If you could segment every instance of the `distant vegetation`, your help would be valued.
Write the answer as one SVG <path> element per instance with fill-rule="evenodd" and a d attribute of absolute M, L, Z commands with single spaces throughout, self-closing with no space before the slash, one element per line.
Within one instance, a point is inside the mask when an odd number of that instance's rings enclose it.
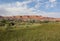
<path fill-rule="evenodd" d="M 0 41 L 60 41 L 60 22 L 55 21 L 57 22 L 49 21 L 44 20 L 46 21 L 33 20 L 29 20 L 25 21 L 21 20 L 6 20 L 2 19 L 1 21 L 0 19 Z"/>
<path fill-rule="evenodd" d="M 31 19 L 25 21 L 21 19 L 15 20 L 17 19 L 13 20 L 8 20 L 10 19 L 6 20 L 8 19 L 3 19 L 1 20 L 0 21 L 0 26 L 5 26 L 7 24 L 11 25 L 15 25 L 17 23 L 23 23 L 21 22 L 28 23 L 43 23 L 54 22 L 60 22 L 58 21 L 54 21 L 42 20 L 44 21 L 37 20 L 33 19 L 35 20 Z"/>

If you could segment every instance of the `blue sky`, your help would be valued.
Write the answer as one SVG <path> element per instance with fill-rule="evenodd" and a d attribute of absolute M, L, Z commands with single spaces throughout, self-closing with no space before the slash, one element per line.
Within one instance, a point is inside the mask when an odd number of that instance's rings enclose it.
<path fill-rule="evenodd" d="M 60 19 L 60 0 L 0 0 L 0 15 L 5 16 L 18 15 L 39 15 L 53 17 L 59 17 Z"/>

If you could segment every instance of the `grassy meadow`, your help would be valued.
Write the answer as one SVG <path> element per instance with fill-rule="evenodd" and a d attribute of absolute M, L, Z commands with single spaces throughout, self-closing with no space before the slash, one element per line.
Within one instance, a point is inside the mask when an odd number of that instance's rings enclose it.
<path fill-rule="evenodd" d="M 57 23 L 53 22 L 54 23 L 50 22 L 52 23 L 19 23 L 21 24 L 17 23 L 16 25 L 12 26 L 7 26 L 9 25 L 5 26 L 0 26 L 0 41 L 60 41 L 60 23 L 58 21 Z"/>

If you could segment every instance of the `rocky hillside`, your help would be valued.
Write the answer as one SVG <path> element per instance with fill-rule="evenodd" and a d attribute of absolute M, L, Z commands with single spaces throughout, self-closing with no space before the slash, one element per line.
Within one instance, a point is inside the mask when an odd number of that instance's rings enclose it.
<path fill-rule="evenodd" d="M 38 20 L 42 21 L 46 20 L 51 21 L 60 21 L 60 18 L 58 18 L 46 17 L 34 15 L 29 15 L 31 16 L 27 15 L 23 15 L 25 16 L 0 16 L 0 19 L 12 20 L 21 20 L 19 19 L 27 21 L 25 20 L 31 20 L 29 19 L 34 20 Z"/>

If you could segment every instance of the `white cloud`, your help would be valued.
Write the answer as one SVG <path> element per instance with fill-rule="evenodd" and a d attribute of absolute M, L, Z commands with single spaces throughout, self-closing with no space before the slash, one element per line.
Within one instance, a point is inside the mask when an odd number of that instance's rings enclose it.
<path fill-rule="evenodd" d="M 35 9 L 39 9 L 39 7 L 43 4 L 39 2 L 35 5 Z"/>
<path fill-rule="evenodd" d="M 2 4 L 2 5 L 0 5 L 0 15 L 4 16 L 5 15 L 5 16 L 11 16 L 11 15 L 42 15 L 42 16 L 51 16 L 51 17 L 54 17 L 55 16 L 55 14 L 57 14 L 57 13 L 53 13 L 53 12 L 52 13 L 47 13 L 48 12 L 40 11 L 40 10 L 36 10 L 38 8 L 40 7 L 40 5 L 42 5 L 43 3 L 41 3 L 38 1 L 38 3 L 35 5 L 35 7 L 32 7 L 32 8 L 28 8 L 27 4 L 33 1 L 35 1 L 35 0 L 29 0 L 29 1 L 19 2 L 18 1 L 14 3 L 9 3 L 9 4 Z M 49 5 L 46 6 L 49 8 Z M 35 9 L 36 11 L 34 11 Z M 51 0 L 50 1 L 52 2 Z M 53 4 L 52 7 L 53 7 Z M 59 13 L 58 13 L 59 14 Z"/>
<path fill-rule="evenodd" d="M 16 2 L 16 3 L 3 4 L 3 5 L 0 5 L 0 11 L 2 11 L 2 12 L 0 12 L 0 15 L 5 15 L 5 16 L 8 15 L 8 16 L 11 16 L 11 15 L 33 15 L 35 13 L 32 11 L 35 10 L 34 8 L 27 8 L 27 4 L 28 2 L 22 2 L 22 3 L 21 2 Z M 30 2 L 30 1 L 29 1 Z M 2 10 L 3 9 L 3 10 Z"/>
<path fill-rule="evenodd" d="M 58 18 L 60 17 L 60 12 L 49 12 L 47 13 L 49 17 L 53 17 Z"/>
<path fill-rule="evenodd" d="M 49 2 L 55 2 L 57 0 L 49 0 Z"/>
<path fill-rule="evenodd" d="M 45 3 L 47 4 L 45 5 L 48 10 L 48 8 L 52 8 L 56 7 L 57 3 L 57 1 L 55 0 L 48 0 L 50 1 Z"/>

